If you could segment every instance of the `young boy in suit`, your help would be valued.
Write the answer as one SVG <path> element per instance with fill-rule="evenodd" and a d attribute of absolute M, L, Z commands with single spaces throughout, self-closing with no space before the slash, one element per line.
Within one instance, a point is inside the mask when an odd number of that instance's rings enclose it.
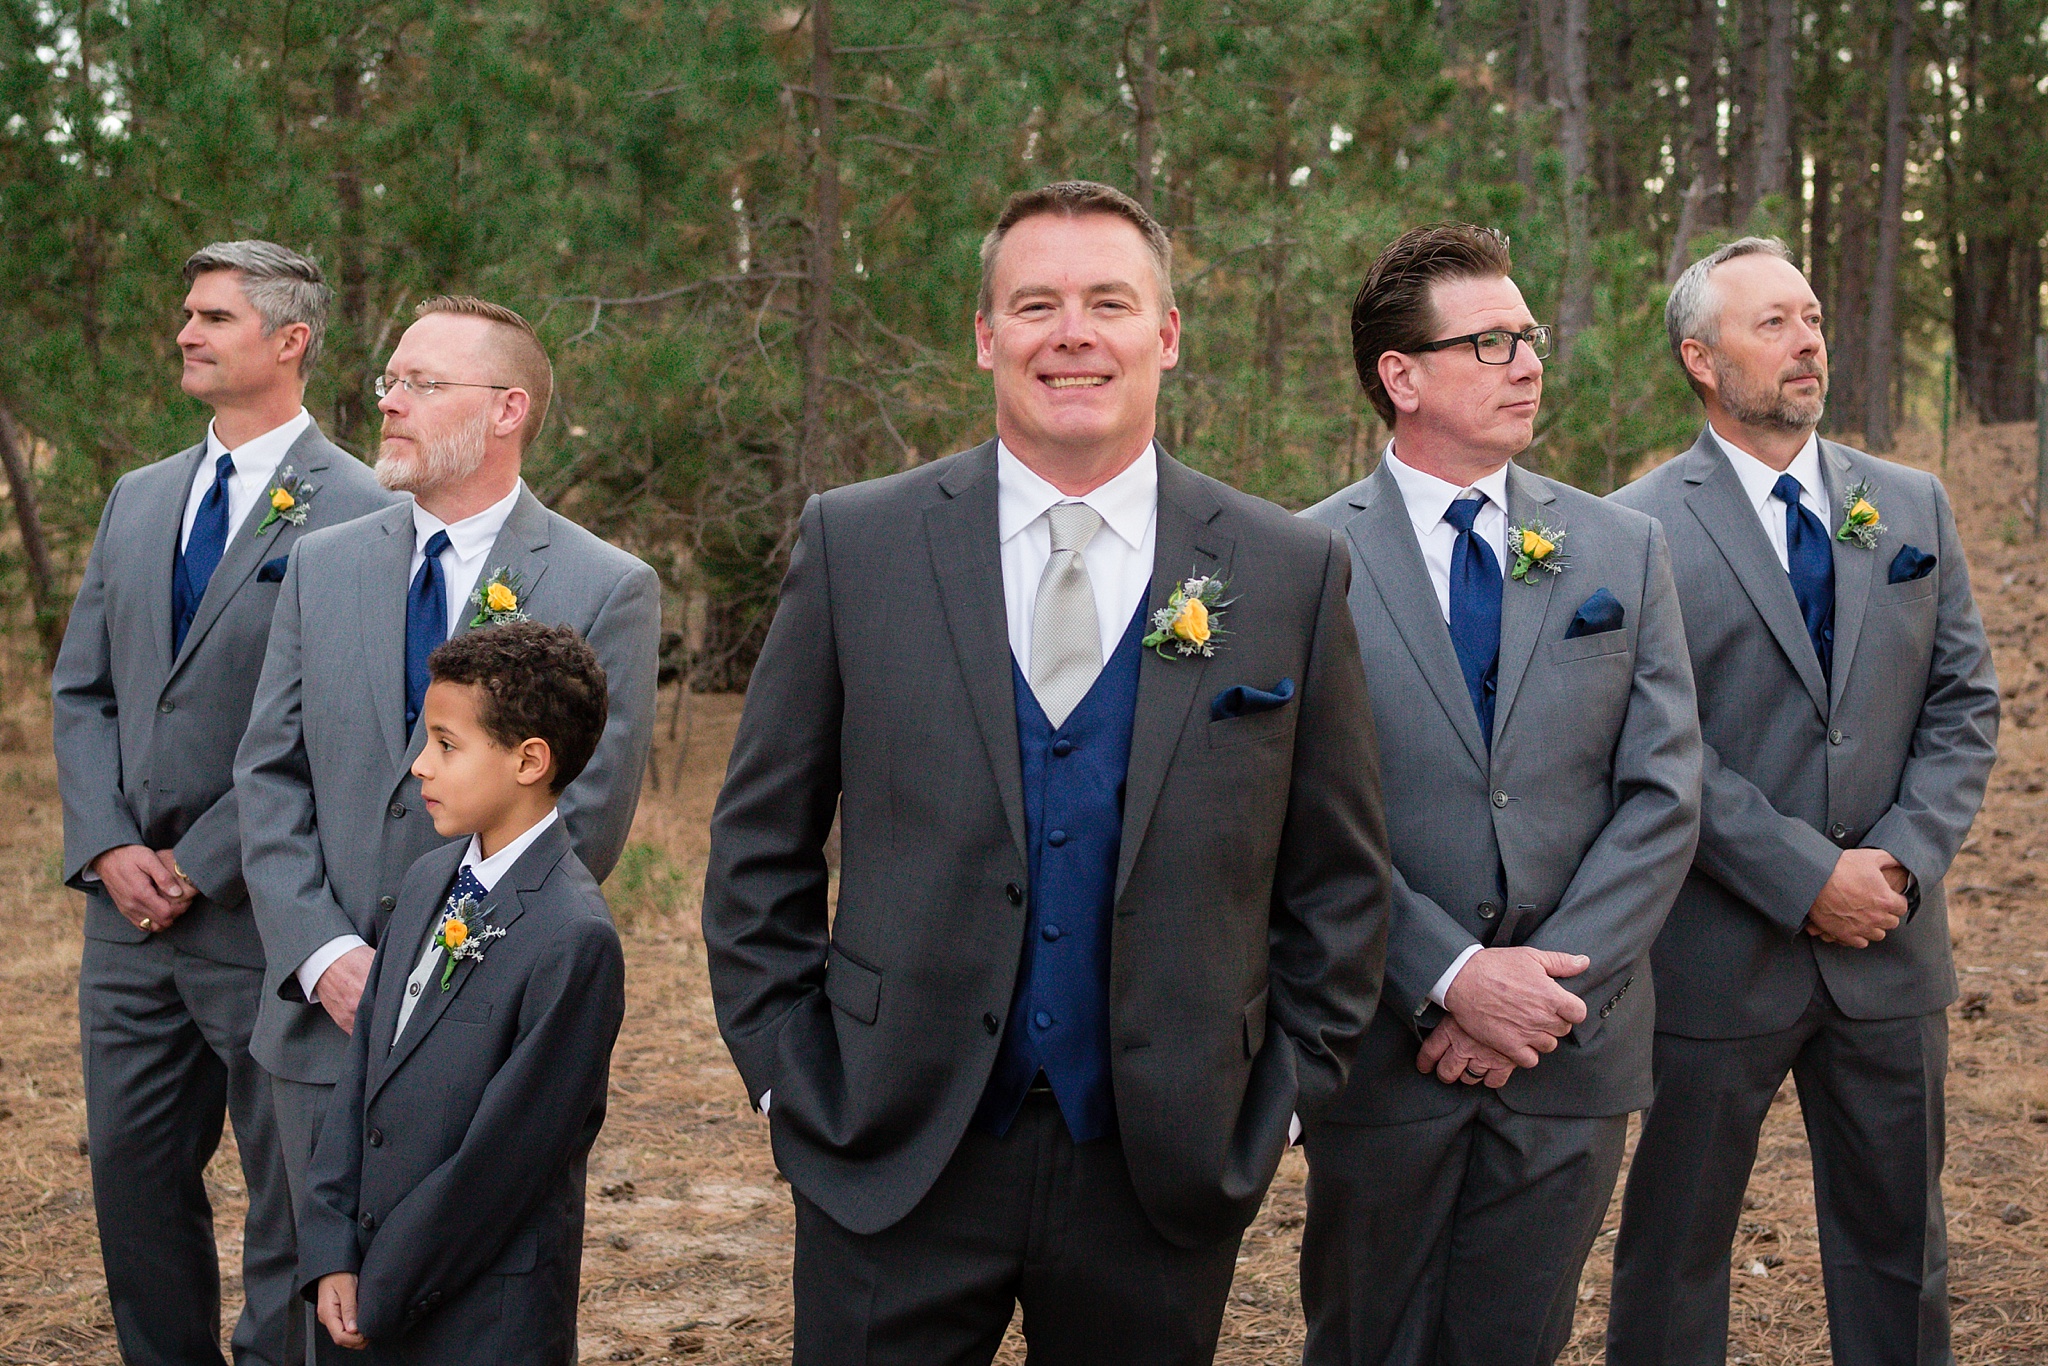
<path fill-rule="evenodd" d="M 519 621 L 458 635 L 432 652 L 423 718 L 429 740 L 412 768 L 439 835 L 471 838 L 427 854 L 412 865 L 359 1006 L 349 1051 L 318 1139 L 301 1220 L 299 1283 L 334 1342 L 383 1363 L 574 1363 L 587 1156 L 604 1118 L 610 1054 L 623 1018 L 623 954 L 603 899 L 556 816 L 556 799 L 588 762 L 607 720 L 606 678 L 594 654 L 572 628 Z"/>

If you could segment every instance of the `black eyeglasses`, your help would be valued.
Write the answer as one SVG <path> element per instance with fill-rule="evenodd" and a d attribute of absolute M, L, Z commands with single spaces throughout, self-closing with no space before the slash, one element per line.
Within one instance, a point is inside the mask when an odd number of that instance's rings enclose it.
<path fill-rule="evenodd" d="M 1552 329 L 1546 325 L 1535 325 L 1521 332 L 1502 329 L 1486 331 L 1433 341 L 1409 349 L 1413 353 L 1432 352 L 1470 343 L 1479 362 L 1491 365 L 1507 365 L 1514 359 L 1518 345 L 1527 344 L 1538 360 L 1548 359 L 1552 348 Z"/>

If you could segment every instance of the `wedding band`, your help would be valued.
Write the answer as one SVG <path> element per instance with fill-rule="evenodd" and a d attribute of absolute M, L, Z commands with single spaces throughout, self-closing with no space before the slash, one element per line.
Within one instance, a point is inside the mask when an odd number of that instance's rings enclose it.
<path fill-rule="evenodd" d="M 1483 1080 L 1487 1074 L 1484 1070 L 1476 1070 L 1469 1066 L 1465 1071 L 1466 1077 L 1476 1080 Z"/>

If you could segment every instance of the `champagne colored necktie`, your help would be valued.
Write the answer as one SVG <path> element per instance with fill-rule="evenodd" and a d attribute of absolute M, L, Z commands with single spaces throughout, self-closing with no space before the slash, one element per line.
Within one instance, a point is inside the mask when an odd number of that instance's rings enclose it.
<path fill-rule="evenodd" d="M 1082 553 L 1102 526 L 1100 514 L 1084 504 L 1068 503 L 1051 507 L 1046 514 L 1051 529 L 1051 553 L 1040 581 L 1034 607 L 1029 680 L 1035 697 L 1055 728 L 1060 727 L 1089 690 L 1102 667 L 1101 642 L 1095 598 Z"/>

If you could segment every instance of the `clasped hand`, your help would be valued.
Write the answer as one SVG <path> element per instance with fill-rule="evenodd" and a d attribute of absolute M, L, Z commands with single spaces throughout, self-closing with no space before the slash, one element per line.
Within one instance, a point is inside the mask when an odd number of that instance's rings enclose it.
<path fill-rule="evenodd" d="M 1908 883 L 1908 870 L 1886 851 L 1875 847 L 1843 850 L 1831 875 L 1807 914 L 1805 933 L 1831 943 L 1861 949 L 1880 941 L 1901 923 L 1909 908 L 1904 893 Z"/>
<path fill-rule="evenodd" d="M 1505 1084 L 1516 1068 L 1532 1068 L 1587 1016 L 1585 1001 L 1558 985 L 1556 979 L 1577 976 L 1590 968 L 1590 959 L 1582 955 L 1523 947 L 1483 949 L 1468 960 L 1446 992 L 1445 1007 L 1450 1013 L 1424 1041 L 1417 1058 L 1418 1071 L 1433 1072 L 1444 1082 L 1484 1083 L 1494 1090 Z"/>
<path fill-rule="evenodd" d="M 90 865 L 119 913 L 138 928 L 152 933 L 170 928 L 192 906 L 198 888 L 178 870 L 172 850 L 153 850 L 139 843 L 114 847 L 99 854 Z"/>
<path fill-rule="evenodd" d="M 317 1289 L 317 1318 L 338 1346 L 352 1350 L 363 1350 L 369 1342 L 359 1331 L 357 1317 L 358 1276 L 354 1273 L 336 1272 L 321 1277 Z"/>

